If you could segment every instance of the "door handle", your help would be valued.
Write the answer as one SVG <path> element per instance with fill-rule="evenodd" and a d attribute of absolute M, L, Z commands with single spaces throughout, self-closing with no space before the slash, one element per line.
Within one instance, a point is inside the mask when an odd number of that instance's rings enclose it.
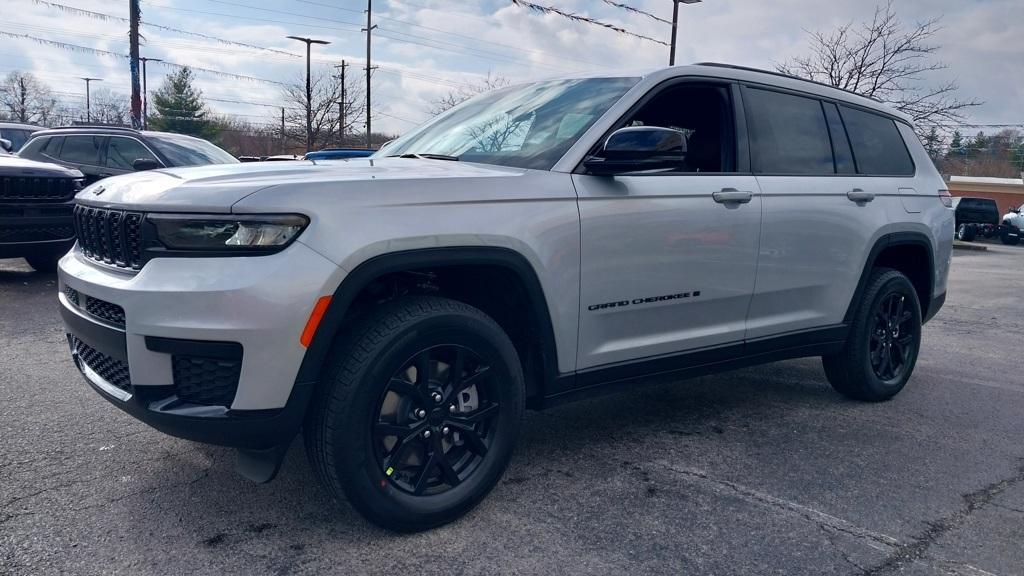
<path fill-rule="evenodd" d="M 871 202 L 875 198 L 875 194 L 870 192 L 865 192 L 863 189 L 855 188 L 848 192 L 847 195 L 848 199 L 854 202 L 861 203 Z"/>
<path fill-rule="evenodd" d="M 748 191 L 740 191 L 733 188 L 725 188 L 721 190 L 713 193 L 712 196 L 715 202 L 720 203 L 737 203 L 742 204 L 750 202 L 752 198 L 752 193 Z"/>

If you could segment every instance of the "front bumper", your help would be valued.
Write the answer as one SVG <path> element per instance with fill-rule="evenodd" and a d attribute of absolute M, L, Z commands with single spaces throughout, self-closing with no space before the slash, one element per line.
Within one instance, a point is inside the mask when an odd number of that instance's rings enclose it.
<path fill-rule="evenodd" d="M 271 256 L 223 258 L 154 258 L 137 275 L 103 268 L 87 259 L 77 248 L 59 262 L 59 298 L 73 358 L 88 383 L 104 397 L 133 416 L 168 434 L 196 441 L 256 450 L 268 448 L 290 438 L 298 429 L 315 382 L 295 382 L 305 351 L 298 340 L 311 310 L 321 292 L 331 292 L 332 280 L 340 272 L 337 266 L 298 242 L 282 252 Z M 229 401 L 198 403 L 185 400 L 177 363 L 187 355 L 229 359 L 237 364 L 233 373 L 237 383 Z M 102 307 L 91 314 L 85 303 L 97 300 L 120 309 L 113 316 Z"/>
<path fill-rule="evenodd" d="M 50 251 L 65 251 L 71 247 L 75 237 L 71 203 L 51 204 L 40 203 L 36 204 L 0 204 L 0 258 L 28 256 L 36 253 Z"/>

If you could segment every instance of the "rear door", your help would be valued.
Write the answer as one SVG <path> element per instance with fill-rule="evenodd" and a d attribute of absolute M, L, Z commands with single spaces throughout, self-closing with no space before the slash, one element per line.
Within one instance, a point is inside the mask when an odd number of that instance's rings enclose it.
<path fill-rule="evenodd" d="M 886 193 L 895 201 L 896 188 L 882 181 L 857 175 L 855 160 L 835 104 L 807 95 L 749 85 L 742 90 L 751 147 L 751 161 L 762 195 L 763 220 L 761 229 L 756 284 L 747 323 L 747 339 L 753 341 L 770 336 L 780 336 L 841 323 L 857 285 L 871 245 L 881 235 L 888 221 L 886 210 L 877 199 Z"/>
<path fill-rule="evenodd" d="M 78 169 L 84 174 L 87 185 L 113 174 L 103 164 L 103 156 L 106 137 L 101 135 L 70 134 L 64 137 L 64 141 L 59 153 L 59 164 Z"/>

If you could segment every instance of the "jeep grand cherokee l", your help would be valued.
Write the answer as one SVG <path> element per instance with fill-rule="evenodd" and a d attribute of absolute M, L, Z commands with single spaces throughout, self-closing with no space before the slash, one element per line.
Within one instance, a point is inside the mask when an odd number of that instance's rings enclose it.
<path fill-rule="evenodd" d="M 722 65 L 693 65 L 635 74 L 551 80 L 497 90 L 471 99 L 389 144 L 372 157 L 333 163 L 291 162 L 160 170 L 112 178 L 78 195 L 79 245 L 61 260 L 59 298 L 73 358 L 91 386 L 114 405 L 170 435 L 239 448 L 239 471 L 257 481 L 269 481 L 300 428 L 315 472 L 327 489 L 377 523 L 395 530 L 420 530 L 451 521 L 474 507 L 496 483 L 508 464 L 525 409 L 589 396 L 607 386 L 626 387 L 795 357 L 821 356 L 829 382 L 840 394 L 866 401 L 886 401 L 907 385 L 920 349 L 922 324 L 937 312 L 945 299 L 953 233 L 949 194 L 907 118 L 870 99 L 783 75 Z"/>

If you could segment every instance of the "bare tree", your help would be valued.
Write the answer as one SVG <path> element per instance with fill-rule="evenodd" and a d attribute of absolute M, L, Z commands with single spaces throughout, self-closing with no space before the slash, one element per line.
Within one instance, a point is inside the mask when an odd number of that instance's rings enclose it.
<path fill-rule="evenodd" d="M 340 77 L 323 72 L 317 72 L 312 76 L 311 83 L 312 150 L 332 144 L 342 145 L 340 134 L 345 134 L 345 140 L 351 139 L 353 129 L 361 124 L 365 108 L 362 85 L 360 79 L 354 75 L 347 78 L 343 102 Z M 282 98 L 285 109 L 285 134 L 288 141 L 293 144 L 301 142 L 304 148 L 306 137 L 306 105 L 305 76 L 285 86 L 282 90 Z M 339 101 L 344 112 L 344 124 L 339 132 Z"/>
<path fill-rule="evenodd" d="M 18 122 L 43 125 L 49 122 L 57 104 L 48 86 L 28 72 L 14 71 L 7 75 L 0 85 L 0 111 L 10 119 Z"/>
<path fill-rule="evenodd" d="M 433 101 L 428 111 L 431 115 L 437 115 L 442 113 L 468 99 L 479 94 L 504 87 L 509 86 L 511 82 L 506 78 L 498 75 L 494 75 L 489 71 L 486 77 L 476 82 L 452 90 L 444 96 Z"/>
<path fill-rule="evenodd" d="M 91 111 L 90 115 L 92 122 L 103 124 L 131 126 L 131 104 L 129 95 L 115 93 L 108 89 L 101 88 L 93 91 L 91 95 Z M 84 106 L 80 117 L 85 117 Z"/>
<path fill-rule="evenodd" d="M 947 68 L 947 64 L 934 59 L 939 47 L 932 42 L 940 29 L 940 18 L 933 18 L 915 23 L 914 27 L 908 27 L 896 16 L 891 0 L 885 6 L 876 6 L 873 18 L 858 25 L 850 22 L 830 32 L 817 31 L 810 33 L 810 54 L 775 66 L 781 72 L 824 83 L 882 101 L 909 115 L 923 134 L 927 134 L 931 127 L 961 122 L 964 118 L 964 110 L 982 103 L 973 99 L 964 100 L 955 96 L 960 87 L 953 81 L 931 86 L 924 84 L 929 73 Z"/>

